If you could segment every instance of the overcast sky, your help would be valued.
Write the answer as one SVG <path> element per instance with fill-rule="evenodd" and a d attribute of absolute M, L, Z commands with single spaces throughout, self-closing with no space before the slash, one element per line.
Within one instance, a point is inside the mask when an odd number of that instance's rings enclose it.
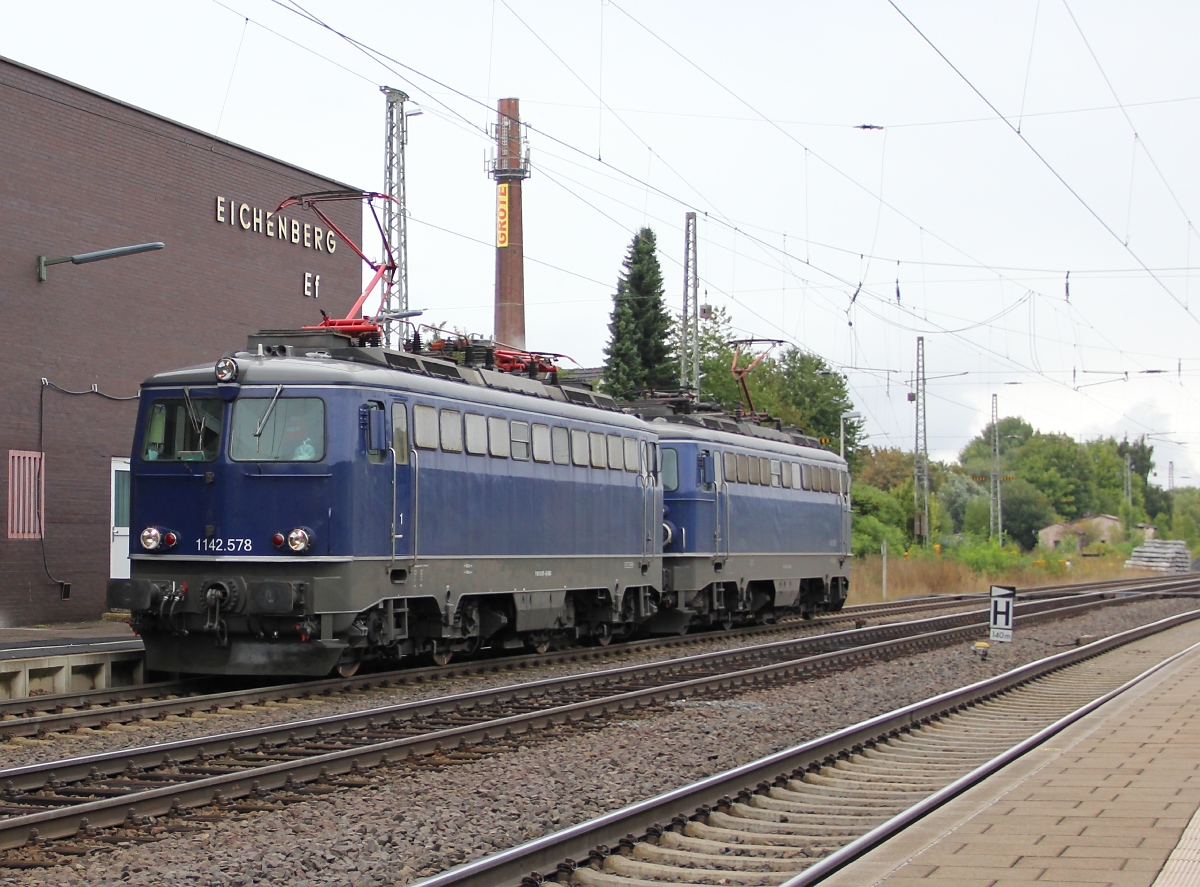
<path fill-rule="evenodd" d="M 601 363 L 616 276 L 633 233 L 645 224 L 656 230 L 670 305 L 681 303 L 684 213 L 697 210 L 702 299 L 728 309 L 740 335 L 777 338 L 816 352 L 845 373 L 871 444 L 913 448 L 912 387 L 917 335 L 926 337 L 930 455 L 951 459 L 989 420 L 993 393 L 1003 415 L 1021 415 L 1036 427 L 1080 437 L 1151 435 L 1163 487 L 1172 460 L 1177 485 L 1200 485 L 1200 278 L 1191 293 L 1200 244 L 1190 214 L 1200 211 L 1200 3 L 1016 0 L 988 3 L 864 0 L 719 3 L 708 0 L 450 0 L 446 2 L 215 0 L 73 2 L 4 3 L 0 55 L 366 190 L 383 187 L 384 84 L 412 95 L 408 161 L 410 300 L 431 321 L 486 334 L 492 327 L 494 186 L 484 170 L 497 97 L 519 97 L 528 132 L 534 173 L 525 186 L 526 296 L 529 347 L 570 354 L 583 366 Z"/>

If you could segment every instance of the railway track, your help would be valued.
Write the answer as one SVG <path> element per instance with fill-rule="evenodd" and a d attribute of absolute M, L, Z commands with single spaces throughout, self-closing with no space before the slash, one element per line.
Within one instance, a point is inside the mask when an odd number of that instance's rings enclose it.
<path fill-rule="evenodd" d="M 1200 611 L 1174 616 L 1019 668 L 1001 676 L 894 711 L 799 746 L 419 882 L 419 887 L 524 887 L 552 883 L 597 887 L 643 887 L 655 883 L 699 885 L 776 885 L 809 887 L 885 840 L 1184 653 L 1200 648 L 1196 628 L 1176 640 L 1178 652 L 1147 670 L 1146 650 L 1138 643 L 1158 632 L 1179 628 L 1200 617 Z"/>
<path fill-rule="evenodd" d="M 648 664 L 538 681 L 361 711 L 0 771 L 0 849 L 14 848 L 33 840 L 89 835 L 95 828 L 135 823 L 174 812 L 178 820 L 191 808 L 238 799 L 239 809 L 272 808 L 337 785 L 362 785 L 363 769 L 394 763 L 414 755 L 478 754 L 478 747 L 535 730 L 567 725 L 691 695 L 736 692 L 741 688 L 814 677 L 880 657 L 893 657 L 976 638 L 986 629 L 983 610 L 904 623 L 894 623 Z M 1122 599 L 1098 593 L 1020 603 L 1017 617 L 1019 624 L 1064 617 Z"/>
<path fill-rule="evenodd" d="M 651 651 L 671 651 L 723 640 L 750 640 L 793 633 L 798 629 L 815 630 L 930 611 L 959 609 L 983 602 L 984 596 L 976 594 L 917 598 L 845 608 L 843 612 L 806 620 L 797 617 L 780 623 L 638 641 L 610 647 L 580 647 L 539 654 L 468 660 L 450 665 L 400 669 L 356 676 L 279 684 L 256 684 L 229 690 L 227 679 L 204 678 L 158 682 L 132 687 L 74 692 L 0 701 L 0 741 L 20 737 L 43 737 L 52 733 L 96 729 L 152 718 L 183 716 L 305 698 L 389 689 L 398 685 L 436 681 L 448 677 L 520 670 L 559 664 L 584 664 Z M 1187 579 L 1142 579 L 1032 588 L 1020 592 L 1023 600 L 1038 600 L 1070 594 L 1089 594 L 1097 591 L 1167 593 L 1188 589 Z"/>

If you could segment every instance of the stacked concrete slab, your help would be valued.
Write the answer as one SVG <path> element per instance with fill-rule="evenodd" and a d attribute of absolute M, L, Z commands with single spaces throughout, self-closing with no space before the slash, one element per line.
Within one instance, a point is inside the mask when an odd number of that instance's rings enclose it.
<path fill-rule="evenodd" d="M 1148 569 L 1166 573 L 1189 573 L 1192 568 L 1191 554 L 1186 542 L 1181 540 L 1160 540 L 1154 539 L 1147 542 L 1134 550 L 1130 559 L 1125 562 L 1125 568 Z"/>

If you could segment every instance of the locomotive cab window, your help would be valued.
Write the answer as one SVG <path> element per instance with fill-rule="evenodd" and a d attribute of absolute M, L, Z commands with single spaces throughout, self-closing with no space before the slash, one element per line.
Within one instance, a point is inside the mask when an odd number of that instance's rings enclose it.
<path fill-rule="evenodd" d="M 324 402 L 318 398 L 280 398 L 277 391 L 275 398 L 241 398 L 234 402 L 231 431 L 232 437 L 231 458 L 236 461 L 281 462 L 314 462 L 322 460 L 325 454 Z"/>
<path fill-rule="evenodd" d="M 360 408 L 360 414 L 365 421 L 364 429 L 366 438 L 366 453 L 368 462 L 375 464 L 381 464 L 387 461 L 388 448 L 386 437 L 386 414 L 384 405 L 377 401 L 369 401 Z"/>
<path fill-rule="evenodd" d="M 392 407 L 392 442 L 395 464 L 400 465 L 408 463 L 409 452 L 408 445 L 408 434 L 407 407 L 404 403 L 393 402 Z"/>
<path fill-rule="evenodd" d="M 218 398 L 193 398 L 189 396 L 182 398 L 166 398 L 155 401 L 151 406 L 145 431 L 142 458 L 147 461 L 214 461 L 220 449 L 223 403 Z"/>
<path fill-rule="evenodd" d="M 679 485 L 678 466 L 678 453 L 674 448 L 666 447 L 661 450 L 662 468 L 663 490 L 669 492 L 677 491 Z"/>

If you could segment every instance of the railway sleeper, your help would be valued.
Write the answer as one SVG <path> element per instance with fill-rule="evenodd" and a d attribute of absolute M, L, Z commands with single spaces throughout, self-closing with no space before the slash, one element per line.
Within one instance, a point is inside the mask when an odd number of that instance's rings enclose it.
<path fill-rule="evenodd" d="M 741 885 L 745 887 L 765 887 L 783 882 L 789 878 L 786 874 L 733 871 L 709 871 L 693 868 L 684 868 L 651 863 L 618 855 L 612 855 L 605 860 L 604 870 L 625 878 L 637 878 L 644 882 L 704 885 Z"/>

